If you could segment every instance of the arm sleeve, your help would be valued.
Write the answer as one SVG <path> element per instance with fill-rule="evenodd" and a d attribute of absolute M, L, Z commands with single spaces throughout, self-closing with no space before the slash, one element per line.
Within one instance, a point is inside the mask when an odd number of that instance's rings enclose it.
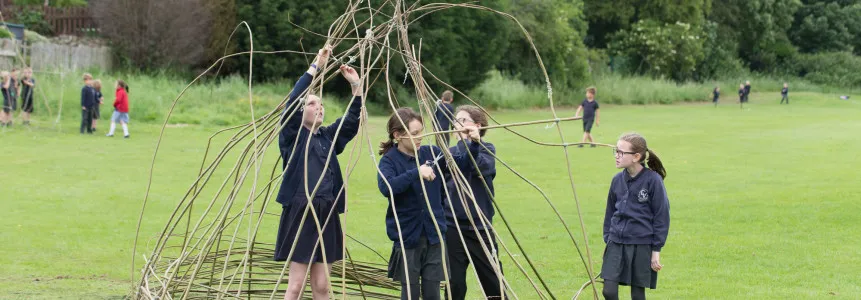
<path fill-rule="evenodd" d="M 282 159 L 286 160 L 288 158 L 293 146 L 293 144 L 301 126 L 302 116 L 302 111 L 297 111 L 290 116 L 290 110 L 295 109 L 293 105 L 301 105 L 300 103 L 296 103 L 299 96 L 306 91 L 314 77 L 306 72 L 299 78 L 289 96 L 283 112 L 281 121 L 283 126 L 279 135 L 279 147 L 281 151 Z"/>
<path fill-rule="evenodd" d="M 362 100 L 361 96 L 355 96 L 349 106 L 346 116 L 339 118 L 329 126 L 325 128 L 324 134 L 334 141 L 336 154 L 341 154 L 344 150 L 349 142 L 358 134 L 362 104 Z M 338 132 L 338 127 L 341 126 L 340 132 Z"/>
<path fill-rule="evenodd" d="M 650 199 L 651 199 L 650 205 L 653 215 L 652 228 L 653 226 L 652 251 L 660 252 L 662 247 L 664 246 L 668 235 L 668 231 L 670 223 L 669 207 L 669 203 L 665 188 L 662 180 L 656 178 L 651 191 Z"/>
<path fill-rule="evenodd" d="M 378 175 L 378 187 L 382 195 L 389 198 L 392 195 L 401 193 L 409 189 L 413 181 L 419 180 L 418 169 L 412 169 L 401 174 L 397 174 L 393 164 L 389 158 L 384 155 L 379 164 L 379 168 L 382 175 Z"/>
<path fill-rule="evenodd" d="M 615 205 L 616 199 L 614 191 L 613 193 L 614 188 L 615 178 L 611 183 L 611 184 L 607 198 L 607 203 L 605 213 L 605 217 L 603 227 L 603 239 L 605 244 L 609 242 L 609 238 L 611 222 L 613 215 L 615 211 Z"/>

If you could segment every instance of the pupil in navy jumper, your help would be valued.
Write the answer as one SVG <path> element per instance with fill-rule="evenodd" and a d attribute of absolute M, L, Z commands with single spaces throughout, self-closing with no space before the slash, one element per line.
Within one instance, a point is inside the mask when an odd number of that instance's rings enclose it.
<path fill-rule="evenodd" d="M 738 92 L 739 99 L 739 103 L 744 103 L 745 101 L 745 88 L 744 84 L 740 84 Z"/>
<path fill-rule="evenodd" d="M 361 79 L 355 70 L 347 66 L 340 66 L 340 72 L 351 85 L 353 97 L 345 115 L 328 126 L 322 126 L 324 115 L 322 99 L 311 93 L 302 98 L 318 71 L 324 67 L 332 51 L 328 46 L 319 51 L 316 61 L 296 83 L 288 98 L 282 121 L 282 127 L 279 137 L 279 147 L 285 170 L 276 201 L 282 205 L 282 213 L 275 245 L 275 261 L 290 260 L 287 291 L 284 299 L 298 299 L 305 287 L 305 276 L 310 266 L 310 281 L 313 299 L 328 299 L 329 275 L 333 262 L 343 259 L 343 236 L 339 215 L 344 212 L 345 205 L 344 184 L 337 155 L 342 153 L 347 145 L 358 133 L 362 99 Z M 309 209 L 313 209 L 318 219 L 317 223 Z M 318 224 L 322 232 L 317 229 Z"/>
<path fill-rule="evenodd" d="M 789 92 L 788 87 L 788 83 L 784 83 L 782 88 L 781 93 L 782 98 L 780 104 L 783 104 L 785 100 L 786 104 L 789 104 L 788 93 Z"/>
<path fill-rule="evenodd" d="M 390 118 L 387 125 L 388 140 L 381 144 L 378 180 L 378 187 L 381 193 L 389 202 L 386 214 L 386 231 L 389 238 L 393 243 L 393 250 L 389 260 L 388 277 L 401 283 L 401 299 L 440 299 L 440 282 L 445 280 L 445 271 L 442 265 L 442 258 L 444 254 L 444 240 L 447 229 L 442 196 L 445 177 L 450 176 L 449 168 L 466 169 L 479 151 L 480 134 L 476 126 L 464 126 L 463 130 L 468 133 L 467 152 L 451 156 L 454 165 L 452 167 L 437 146 L 421 146 L 424 126 L 422 117 L 410 108 L 400 108 Z"/>
<path fill-rule="evenodd" d="M 464 300 L 467 292 L 467 270 L 471 259 L 485 296 L 489 299 L 502 299 L 503 291 L 499 281 L 502 274 L 502 266 L 498 259 L 498 250 L 492 225 L 495 212 L 493 205 L 494 186 L 493 181 L 496 175 L 495 162 L 495 148 L 493 144 L 483 140 L 487 130 L 480 128 L 488 126 L 487 115 L 479 108 L 470 104 L 457 107 L 454 128 L 460 129 L 466 126 L 476 126 L 482 139 L 478 154 L 475 158 L 475 164 L 471 163 L 465 168 L 460 169 L 466 179 L 465 183 L 470 189 L 459 189 L 463 184 L 457 185 L 455 181 L 461 182 L 461 178 L 453 177 L 447 179 L 445 193 L 449 197 L 444 201 L 447 227 L 446 240 L 452 296 L 453 300 Z M 457 133 L 458 143 L 449 149 L 453 155 L 460 155 L 467 152 L 467 145 L 469 138 L 466 133 Z"/>
<path fill-rule="evenodd" d="M 716 107 L 718 103 L 720 95 L 720 89 L 719 87 L 715 87 L 713 91 L 713 102 L 715 106 Z"/>
<path fill-rule="evenodd" d="M 82 87 L 81 94 L 82 117 L 82 121 L 80 129 L 80 133 L 82 134 L 86 133 L 91 134 L 93 133 L 92 123 L 93 117 L 93 113 L 96 103 L 96 90 L 92 87 L 93 81 L 92 75 L 86 72 L 83 76 L 84 87 Z"/>
<path fill-rule="evenodd" d="M 3 106 L 2 113 L 0 113 L 0 122 L 2 122 L 2 126 L 9 126 L 11 123 L 11 112 L 14 107 L 14 100 L 11 95 L 11 85 L 12 87 L 11 74 L 7 71 L 2 71 L 0 75 L 2 78 L 2 86 Z"/>
<path fill-rule="evenodd" d="M 29 125 L 30 121 L 30 116 L 33 111 L 33 107 L 34 91 L 36 81 L 33 76 L 33 72 L 31 68 L 25 68 L 23 71 L 23 76 L 21 80 L 22 88 L 21 96 L 21 100 L 22 120 L 24 125 Z"/>
<path fill-rule="evenodd" d="M 452 120 L 454 119 L 454 114 L 453 116 L 454 109 L 451 103 L 453 102 L 453 92 L 447 90 L 442 93 L 441 98 L 434 115 L 435 122 L 434 127 L 437 131 L 446 131 L 451 129 Z M 437 137 L 441 140 L 444 145 L 449 146 L 450 136 L 447 132 L 443 134 L 438 134 Z"/>
<path fill-rule="evenodd" d="M 641 135 L 632 133 L 621 136 L 614 150 L 616 167 L 623 170 L 613 178 L 608 196 L 603 231 L 603 239 L 607 245 L 604 253 L 601 276 L 604 280 L 603 296 L 607 299 L 619 299 L 618 294 L 619 284 L 631 286 L 631 299 L 645 299 L 645 288 L 655 289 L 657 285 L 657 274 L 663 267 L 660 262 L 660 252 L 666 241 L 670 222 L 669 203 L 663 181 L 666 176 L 666 171 L 657 155 L 647 147 L 646 141 Z"/>
<path fill-rule="evenodd" d="M 749 97 L 751 90 L 751 85 L 750 81 L 746 81 L 743 90 L 744 88 L 744 93 L 743 102 L 749 102 Z"/>
<path fill-rule="evenodd" d="M 600 126 L 600 116 L 599 105 L 595 97 L 597 90 L 595 87 L 590 87 L 586 89 L 586 97 L 580 105 L 575 113 L 575 117 L 579 117 L 582 110 L 584 116 L 582 117 L 584 134 L 581 143 L 595 143 L 591 133 L 593 124 Z M 582 144 L 578 146 L 583 148 Z M 595 147 L 595 145 L 593 144 L 590 146 Z"/>

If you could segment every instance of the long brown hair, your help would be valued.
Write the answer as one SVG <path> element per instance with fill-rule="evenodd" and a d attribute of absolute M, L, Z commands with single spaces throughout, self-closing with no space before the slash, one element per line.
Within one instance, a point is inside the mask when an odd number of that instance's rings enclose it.
<path fill-rule="evenodd" d="M 119 79 L 117 81 L 117 85 L 118 85 L 123 88 L 126 92 L 127 93 L 129 92 L 129 88 L 128 84 L 126 84 L 123 80 Z"/>
<path fill-rule="evenodd" d="M 660 159 L 652 150 L 648 148 L 646 140 L 642 135 L 635 133 L 629 133 L 620 137 L 619 139 L 627 142 L 632 145 L 631 151 L 635 153 L 641 154 L 642 160 L 645 160 L 645 165 L 650 169 L 658 173 L 663 178 L 667 178 L 667 173 Z"/>
<path fill-rule="evenodd" d="M 384 154 L 395 145 L 394 140 L 394 134 L 400 132 L 406 132 L 409 130 L 404 125 L 408 126 L 412 121 L 417 120 L 423 123 L 422 116 L 412 109 L 407 107 L 397 109 L 396 113 L 391 116 L 387 124 L 388 140 L 381 143 L 379 154 L 382 155 Z"/>

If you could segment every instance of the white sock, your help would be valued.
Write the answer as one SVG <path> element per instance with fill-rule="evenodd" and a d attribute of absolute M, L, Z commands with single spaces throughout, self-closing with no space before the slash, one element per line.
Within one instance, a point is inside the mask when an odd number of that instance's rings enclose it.
<path fill-rule="evenodd" d="M 127 136 L 129 135 L 128 126 L 127 124 L 122 124 L 123 132 L 124 130 L 124 135 Z"/>
<path fill-rule="evenodd" d="M 112 122 L 110 126 L 110 128 L 108 134 L 109 135 L 113 135 L 115 131 L 116 128 L 116 124 Z"/>

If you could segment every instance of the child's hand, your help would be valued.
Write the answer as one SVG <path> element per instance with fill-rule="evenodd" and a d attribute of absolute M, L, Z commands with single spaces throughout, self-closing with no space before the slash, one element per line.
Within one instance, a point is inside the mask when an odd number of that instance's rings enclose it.
<path fill-rule="evenodd" d="M 660 271 L 663 267 L 660 263 L 660 252 L 653 251 L 652 253 L 651 260 L 651 268 L 656 272 Z"/>
<path fill-rule="evenodd" d="M 475 126 L 464 126 L 462 130 L 468 135 L 469 139 L 475 142 L 479 142 L 481 137 L 480 138 L 480 133 L 478 128 Z"/>
<path fill-rule="evenodd" d="M 346 80 L 353 86 L 361 84 L 361 79 L 356 71 L 352 67 L 345 65 L 340 66 L 341 73 Z"/>
<path fill-rule="evenodd" d="M 324 63 L 328 61 L 329 56 L 332 52 L 332 47 L 328 45 L 324 47 L 325 48 L 319 50 L 317 58 L 315 62 L 318 68 L 322 68 Z"/>
<path fill-rule="evenodd" d="M 421 165 L 419 168 L 419 172 L 422 178 L 427 181 L 432 181 L 434 180 L 436 176 L 434 172 L 433 168 L 427 165 Z"/>
<path fill-rule="evenodd" d="M 596 120 L 596 126 L 600 127 L 600 120 Z"/>

